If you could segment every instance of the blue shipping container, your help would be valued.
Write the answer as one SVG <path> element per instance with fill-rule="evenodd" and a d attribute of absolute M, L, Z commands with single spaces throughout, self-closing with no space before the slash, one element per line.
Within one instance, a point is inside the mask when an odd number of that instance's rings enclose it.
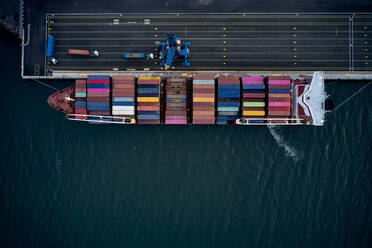
<path fill-rule="evenodd" d="M 82 101 L 78 101 L 74 103 L 76 104 L 74 105 L 79 106 L 86 106 L 86 102 Z"/>
<path fill-rule="evenodd" d="M 265 85 L 243 85 L 243 89 L 265 89 Z"/>
<path fill-rule="evenodd" d="M 139 115 L 138 114 L 137 119 L 142 120 L 158 120 L 159 118 L 159 116 L 157 115 Z"/>
<path fill-rule="evenodd" d="M 109 106 L 109 102 L 103 102 L 93 101 L 89 101 L 88 103 L 88 107 L 89 105 L 92 106 Z"/>
<path fill-rule="evenodd" d="M 134 99 L 133 97 L 113 97 L 113 101 L 118 101 L 116 102 L 121 101 L 131 102 L 132 101 L 133 103 Z"/>
<path fill-rule="evenodd" d="M 124 102 L 120 101 L 120 102 L 113 101 L 112 104 L 114 106 L 134 106 L 134 102 Z"/>
<path fill-rule="evenodd" d="M 106 75 L 88 75 L 88 79 L 110 79 L 110 76 Z"/>
<path fill-rule="evenodd" d="M 218 89 L 229 89 L 238 90 L 240 89 L 240 85 L 239 84 L 235 85 L 223 85 L 219 84 L 218 87 Z"/>
<path fill-rule="evenodd" d="M 290 93 L 290 89 L 269 89 L 269 93 Z"/>
<path fill-rule="evenodd" d="M 168 103 L 172 102 L 172 98 L 167 98 L 166 101 Z M 182 99 L 182 103 L 186 103 L 187 101 L 187 99 Z M 177 100 L 178 100 L 178 99 L 177 98 Z"/>
<path fill-rule="evenodd" d="M 107 82 L 107 84 L 89 84 L 88 82 L 87 87 L 88 88 L 110 88 L 110 86 Z"/>
<path fill-rule="evenodd" d="M 243 93 L 263 93 L 266 91 L 259 89 L 243 89 Z"/>
<path fill-rule="evenodd" d="M 238 107 L 240 106 L 240 102 L 218 102 L 218 107 Z"/>
<path fill-rule="evenodd" d="M 53 36 L 52 35 L 48 35 L 47 48 L 46 54 L 48 57 L 52 57 L 54 53 L 54 44 L 55 40 Z"/>
<path fill-rule="evenodd" d="M 159 115 L 160 111 L 138 111 L 138 115 Z"/>
<path fill-rule="evenodd" d="M 90 106 L 88 103 L 87 110 L 100 110 L 104 111 L 105 110 L 109 110 L 109 107 L 107 106 Z"/>
<path fill-rule="evenodd" d="M 231 92 L 222 92 L 218 94 L 218 97 L 221 98 L 239 98 L 240 96 L 240 92 L 235 92 L 237 93 Z"/>
<path fill-rule="evenodd" d="M 159 97 L 159 94 L 157 93 L 138 93 L 138 97 Z"/>
<path fill-rule="evenodd" d="M 139 93 L 158 93 L 159 91 L 159 89 L 157 88 L 138 88 L 137 91 Z"/>

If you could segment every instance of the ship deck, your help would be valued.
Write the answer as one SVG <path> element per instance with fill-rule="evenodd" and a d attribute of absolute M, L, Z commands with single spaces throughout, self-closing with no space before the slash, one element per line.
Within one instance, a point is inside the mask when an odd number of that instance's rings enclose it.
<path fill-rule="evenodd" d="M 47 14 L 47 34 L 55 36 L 55 58 L 59 61 L 57 65 L 45 64 L 47 71 L 68 70 L 117 70 L 121 71 L 134 70 L 160 70 L 159 60 L 132 59 L 124 60 L 122 55 L 127 52 L 135 52 L 156 53 L 160 51 L 155 45 L 155 41 L 165 39 L 166 32 L 173 32 L 182 40 L 191 42 L 191 67 L 180 67 L 180 61 L 175 62 L 175 70 L 226 71 L 310 71 L 318 70 L 329 71 L 363 71 L 372 69 L 370 59 L 372 51 L 369 37 L 372 27 L 372 15 L 324 14 Z M 69 48 L 80 49 L 99 50 L 101 55 L 97 57 L 72 56 L 66 53 Z"/>

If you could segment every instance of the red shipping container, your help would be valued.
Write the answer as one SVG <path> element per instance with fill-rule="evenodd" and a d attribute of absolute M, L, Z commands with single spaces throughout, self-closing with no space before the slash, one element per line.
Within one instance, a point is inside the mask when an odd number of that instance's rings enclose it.
<path fill-rule="evenodd" d="M 96 110 L 98 111 L 88 111 L 89 115 L 111 115 L 110 111 L 100 111 Z"/>
<path fill-rule="evenodd" d="M 137 120 L 137 123 L 140 124 L 160 124 L 160 120 Z"/>
<path fill-rule="evenodd" d="M 110 82 L 110 80 L 108 79 L 88 79 L 87 82 L 87 84 L 109 84 Z"/>
<path fill-rule="evenodd" d="M 182 115 L 186 114 L 186 112 L 181 110 L 177 111 L 173 110 L 167 110 L 166 112 L 167 116 L 168 114 L 171 115 Z"/>
<path fill-rule="evenodd" d="M 223 80 L 230 80 L 228 81 L 232 80 L 239 81 L 239 77 L 231 76 L 219 76 L 218 79 L 218 81 Z"/>
<path fill-rule="evenodd" d="M 290 111 L 290 107 L 286 107 L 284 106 L 282 107 L 268 107 L 268 110 L 271 111 Z"/>
<path fill-rule="evenodd" d="M 290 89 L 290 85 L 269 85 L 269 87 L 267 88 L 272 89 Z"/>
<path fill-rule="evenodd" d="M 268 114 L 270 116 L 290 116 L 290 111 L 270 111 L 269 109 Z"/>
<path fill-rule="evenodd" d="M 265 108 L 261 107 L 244 107 L 243 106 L 242 111 L 265 111 Z"/>
<path fill-rule="evenodd" d="M 109 102 L 110 100 L 110 98 L 108 97 L 88 97 L 87 100 L 87 102 L 102 101 L 104 101 Z"/>
<path fill-rule="evenodd" d="M 197 75 L 193 77 L 193 80 L 214 80 L 215 78 L 214 76 L 210 75 Z"/>
<path fill-rule="evenodd" d="M 290 98 L 269 98 L 269 100 L 268 98 L 269 102 L 290 102 Z"/>
<path fill-rule="evenodd" d="M 150 85 L 148 84 L 153 85 L 159 85 L 160 81 L 158 80 L 139 80 L 138 79 L 137 84 L 143 84 Z"/>
<path fill-rule="evenodd" d="M 243 93 L 243 98 L 265 98 L 265 93 Z"/>
<path fill-rule="evenodd" d="M 213 102 L 193 102 L 193 106 L 206 106 L 215 107 L 215 103 Z"/>
<path fill-rule="evenodd" d="M 159 111 L 159 107 L 157 106 L 137 106 L 137 110 L 140 111 Z"/>
<path fill-rule="evenodd" d="M 193 111 L 207 111 L 214 110 L 214 107 L 206 106 L 193 106 Z"/>
<path fill-rule="evenodd" d="M 203 120 L 193 120 L 193 124 L 215 124 L 215 119 L 211 119 L 209 120 L 205 119 Z"/>
<path fill-rule="evenodd" d="M 193 84 L 193 90 L 198 89 L 206 88 L 210 89 L 214 89 L 215 87 L 215 85 L 213 84 Z"/>
<path fill-rule="evenodd" d="M 243 98 L 243 100 L 241 101 L 246 102 L 265 102 L 265 99 L 263 98 Z"/>
<path fill-rule="evenodd" d="M 112 76 L 112 80 L 114 81 L 115 80 L 132 80 L 132 82 L 135 78 L 134 76 L 130 75 L 114 75 L 116 76 Z"/>
<path fill-rule="evenodd" d="M 240 83 L 240 81 L 224 80 L 218 80 L 218 85 L 239 85 Z"/>
<path fill-rule="evenodd" d="M 138 106 L 160 106 L 158 102 L 140 102 L 139 101 Z"/>
<path fill-rule="evenodd" d="M 290 77 L 288 76 L 270 76 L 269 75 L 268 80 L 290 80 Z"/>

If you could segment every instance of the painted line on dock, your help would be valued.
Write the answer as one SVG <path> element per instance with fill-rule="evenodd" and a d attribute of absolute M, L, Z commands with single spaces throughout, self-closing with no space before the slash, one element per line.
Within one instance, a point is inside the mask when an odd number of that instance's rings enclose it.
<path fill-rule="evenodd" d="M 236 26 L 234 25 L 242 26 L 268 26 L 266 25 L 278 26 L 282 25 L 289 26 L 293 25 L 302 26 L 319 26 L 317 25 L 326 26 L 344 26 L 348 25 L 348 22 L 152 22 L 151 25 L 156 26 Z M 115 25 L 111 22 L 89 22 L 81 23 L 66 22 L 62 23 L 54 23 L 50 26 L 112 26 Z M 137 23 L 128 22 L 126 23 L 120 23 L 114 26 L 148 26 L 149 24 L 139 22 Z M 360 25 L 370 25 L 367 23 L 360 23 Z"/>
<path fill-rule="evenodd" d="M 222 14 L 218 15 L 208 14 L 203 15 L 197 14 L 182 14 L 176 15 L 178 14 L 171 14 L 165 13 L 162 15 L 155 14 L 153 15 L 150 14 L 146 15 L 130 15 L 126 14 L 122 15 L 101 15 L 97 14 L 87 15 L 56 15 L 54 16 L 48 15 L 49 19 L 95 19 L 93 18 L 105 19 L 110 18 L 121 19 L 132 18 L 130 19 L 140 18 L 138 19 L 147 18 L 170 18 L 168 17 L 175 18 L 191 18 L 189 19 L 198 18 L 204 18 L 202 19 L 209 18 L 243 18 L 241 19 L 260 18 L 264 19 L 268 18 L 272 19 L 273 18 L 302 18 L 306 19 L 310 18 L 314 19 L 323 18 L 339 19 L 344 18 L 348 18 L 348 15 L 334 13 L 333 15 L 322 14 L 316 15 L 318 14 L 304 14 L 306 13 L 299 14 L 295 13 L 291 14 L 260 14 L 262 15 L 252 14 L 238 13 L 234 15 Z M 363 17 L 366 18 L 371 18 L 369 17 Z"/>
<path fill-rule="evenodd" d="M 296 46 L 291 44 L 287 45 L 231 45 L 225 44 L 227 45 L 194 45 L 191 47 L 201 48 L 216 47 L 225 48 L 223 47 L 232 48 L 291 48 L 295 47 L 302 48 L 344 48 L 348 49 L 348 46 L 342 45 L 296 45 Z M 69 45 L 55 45 L 55 47 L 63 47 L 67 48 L 72 47 L 97 47 L 97 46 L 101 47 L 122 48 L 134 48 L 132 47 L 138 48 L 142 48 L 144 47 L 153 48 L 148 45 L 140 45 L 136 44 L 132 45 L 119 45 L 101 44 L 97 45 L 85 44 L 73 44 Z M 372 46 L 354 46 L 354 48 L 363 48 L 368 47 L 372 48 Z"/>
<path fill-rule="evenodd" d="M 130 60 L 119 59 L 92 59 L 86 58 L 88 59 L 59 59 L 59 61 L 64 62 L 116 62 L 127 62 Z M 232 62 L 284 62 L 291 62 L 294 60 L 280 59 L 223 59 L 223 61 Z M 349 60 L 347 59 L 304 59 L 298 60 L 298 59 L 295 61 L 302 62 L 349 62 Z M 188 61 L 193 62 L 222 62 L 222 60 L 220 59 L 191 59 Z M 134 61 L 143 61 L 142 59 L 138 59 Z M 181 60 L 175 60 L 178 61 L 183 61 Z M 366 61 L 364 60 L 360 60 L 361 61 Z M 144 61 L 147 62 L 151 62 L 149 61 Z M 354 61 L 358 61 L 358 60 L 354 60 Z"/>
<path fill-rule="evenodd" d="M 183 37 L 179 37 L 182 41 L 182 39 L 193 40 L 212 40 L 210 39 L 219 40 L 289 40 L 293 41 L 293 37 L 245 37 L 241 38 L 233 37 L 213 37 L 199 38 L 193 37 L 195 38 L 189 37 L 187 38 Z M 101 38 L 97 37 L 97 38 L 88 37 L 76 38 L 71 37 L 57 38 L 56 36 L 56 40 L 66 41 L 77 40 L 159 40 L 159 38 L 157 37 L 147 38 L 149 37 L 137 37 L 135 38 L 131 37 L 123 38 L 113 37 Z M 349 38 L 338 37 L 338 38 L 331 37 L 327 38 L 325 37 L 323 38 L 296 38 L 296 40 L 349 40 Z M 354 38 L 354 40 L 372 40 L 372 38 Z"/>
<path fill-rule="evenodd" d="M 228 52 L 224 51 L 222 52 L 193 52 L 192 54 L 206 55 L 211 54 L 222 55 L 220 54 L 234 55 L 247 54 L 247 55 L 251 54 L 258 55 L 263 54 L 267 55 L 274 54 L 278 54 L 278 55 L 282 54 L 286 55 L 287 54 L 291 55 L 292 54 L 300 54 L 304 55 L 309 54 L 330 55 L 338 54 L 340 55 L 344 54 L 347 55 L 350 53 L 346 52 L 295 52 L 246 52 Z M 127 52 L 129 51 L 113 52 L 104 52 L 100 51 L 100 55 L 121 55 Z M 60 55 L 68 55 L 68 53 L 66 52 L 56 52 L 53 54 Z M 364 53 L 353 53 L 356 54 L 366 54 Z"/>
<path fill-rule="evenodd" d="M 331 70 L 339 70 L 348 71 L 348 67 L 324 67 L 326 66 L 318 67 L 297 67 L 293 66 L 291 67 L 265 67 L 266 70 L 296 70 L 294 71 L 303 70 L 310 70 L 308 71 L 316 70 L 320 70 L 324 71 Z M 187 67 L 187 69 L 179 70 L 173 70 L 176 71 L 185 71 L 197 69 L 198 70 L 209 70 L 213 69 L 218 70 L 261 70 L 262 72 L 263 67 L 201 67 L 197 66 L 199 67 Z M 74 69 L 85 69 L 108 70 L 112 70 L 113 66 L 52 66 L 51 69 L 56 70 L 61 69 L 59 70 Z M 140 67 L 125 67 L 125 68 L 119 66 L 119 70 L 120 68 L 124 68 L 123 69 L 120 70 L 127 71 L 127 69 L 136 69 Z M 147 68 L 158 70 L 160 69 L 160 66 L 156 67 L 151 67 L 151 66 Z M 143 67 L 137 70 L 139 71 L 143 71 Z"/>
<path fill-rule="evenodd" d="M 295 30 L 284 30 L 280 31 L 276 30 L 259 30 L 261 31 L 253 30 L 227 30 L 223 31 L 217 30 L 187 30 L 187 33 L 295 33 L 293 32 L 300 33 L 332 33 L 336 30 L 318 30 L 320 31 L 312 30 L 308 31 L 302 30 L 301 31 Z M 49 31 L 49 33 L 56 34 L 78 34 L 101 33 L 157 33 L 161 32 L 165 33 L 169 32 L 178 33 L 182 33 L 186 30 L 127 30 L 129 31 L 121 30 L 101 30 L 97 31 L 83 30 L 72 30 L 70 31 Z M 372 31 L 354 31 L 354 33 L 372 33 Z M 337 30 L 338 33 L 349 33 L 349 30 Z"/>

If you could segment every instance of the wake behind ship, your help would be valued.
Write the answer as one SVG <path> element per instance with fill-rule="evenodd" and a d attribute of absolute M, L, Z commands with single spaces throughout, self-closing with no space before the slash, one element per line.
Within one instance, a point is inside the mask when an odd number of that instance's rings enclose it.
<path fill-rule="evenodd" d="M 322 126 L 325 121 L 327 95 L 324 89 L 324 78 L 322 72 L 315 72 L 312 77 L 294 78 L 279 75 L 264 77 L 232 74 L 220 76 L 216 75 L 182 75 L 169 77 L 124 75 L 117 76 L 101 75 L 89 75 L 84 79 L 77 79 L 74 85 L 55 93 L 48 98 L 48 104 L 58 110 L 64 112 L 68 120 L 84 121 L 92 123 L 135 124 L 183 124 L 256 125 L 309 125 Z"/>

